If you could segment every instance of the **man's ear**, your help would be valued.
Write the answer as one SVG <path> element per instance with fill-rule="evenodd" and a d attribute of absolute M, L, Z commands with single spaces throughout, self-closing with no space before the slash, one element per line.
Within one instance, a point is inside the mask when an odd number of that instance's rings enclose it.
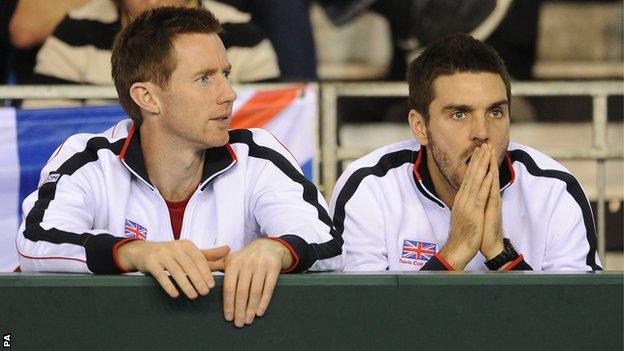
<path fill-rule="evenodd" d="M 130 88 L 130 95 L 134 102 L 142 109 L 154 114 L 160 113 L 160 108 L 157 97 L 154 94 L 154 86 L 146 82 L 135 82 Z"/>
<path fill-rule="evenodd" d="M 420 113 L 414 109 L 411 109 L 408 116 L 410 128 L 415 138 L 419 143 L 421 145 L 428 145 L 427 125 L 424 118 L 421 113 Z"/>

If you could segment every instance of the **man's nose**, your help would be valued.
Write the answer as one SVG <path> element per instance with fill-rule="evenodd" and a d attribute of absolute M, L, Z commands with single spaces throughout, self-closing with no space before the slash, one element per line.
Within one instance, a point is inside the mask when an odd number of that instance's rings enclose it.
<path fill-rule="evenodd" d="M 471 140 L 485 142 L 489 141 L 489 133 L 487 121 L 486 117 L 477 117 L 472 120 L 471 131 Z"/>
<path fill-rule="evenodd" d="M 233 88 L 231 83 L 228 79 L 224 77 L 222 81 L 220 89 L 221 89 L 220 95 L 219 98 L 219 103 L 231 103 L 235 101 L 237 97 L 237 95 Z"/>

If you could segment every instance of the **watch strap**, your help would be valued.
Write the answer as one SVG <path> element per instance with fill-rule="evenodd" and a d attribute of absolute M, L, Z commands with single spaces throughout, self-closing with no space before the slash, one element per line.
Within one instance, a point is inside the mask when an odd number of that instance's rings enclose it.
<path fill-rule="evenodd" d="M 489 260 L 485 261 L 485 265 L 491 270 L 498 270 L 504 265 L 509 262 L 516 260 L 519 256 L 515 249 L 508 238 L 503 238 L 504 247 L 503 251 L 493 258 Z"/>

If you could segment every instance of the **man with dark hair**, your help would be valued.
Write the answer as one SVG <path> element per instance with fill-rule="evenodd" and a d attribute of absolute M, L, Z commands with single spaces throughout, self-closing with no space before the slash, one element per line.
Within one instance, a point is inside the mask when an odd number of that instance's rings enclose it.
<path fill-rule="evenodd" d="M 280 272 L 341 269 L 341 241 L 329 217 L 324 200 L 314 185 L 305 178 L 291 154 L 268 132 L 258 129 L 228 131 L 233 103 L 237 97 L 227 77 L 232 69 L 219 36 L 220 24 L 208 9 L 163 7 L 144 13 L 127 26 L 116 39 L 112 56 L 112 73 L 121 104 L 132 120 L 122 121 L 102 134 L 75 134 L 59 147 L 43 169 L 39 189 L 24 200 L 24 221 L 20 227 L 17 241 L 21 267 L 25 271 L 82 272 L 112 274 L 138 270 L 152 275 L 170 296 L 180 295 L 173 281 L 191 299 L 207 294 L 215 284 L 211 271 L 224 270 L 223 297 L 225 319 L 240 327 L 265 313 Z"/>
<path fill-rule="evenodd" d="M 501 58 L 491 47 L 467 35 L 455 34 L 431 44 L 420 56 L 410 63 L 407 78 L 409 86 L 409 124 L 415 139 L 397 143 L 381 148 L 352 163 L 339 179 L 330 203 L 336 228 L 345 242 L 345 271 L 408 270 L 601 270 L 600 262 L 596 252 L 596 235 L 590 205 L 578 181 L 560 164 L 534 149 L 509 141 L 510 79 Z"/>

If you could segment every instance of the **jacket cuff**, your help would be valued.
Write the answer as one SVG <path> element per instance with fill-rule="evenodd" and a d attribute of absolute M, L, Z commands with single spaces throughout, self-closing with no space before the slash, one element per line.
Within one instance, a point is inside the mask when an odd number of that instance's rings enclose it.
<path fill-rule="evenodd" d="M 127 243 L 138 240 L 140 240 L 141 239 L 131 238 L 126 238 L 116 243 L 113 247 L 112 251 L 113 259 L 115 266 L 120 272 L 125 273 L 132 272 L 127 270 L 126 270 L 120 266 L 118 254 L 120 247 Z"/>
<path fill-rule="evenodd" d="M 123 241 L 129 241 L 125 238 L 118 237 L 108 234 L 101 234 L 90 237 L 84 244 L 86 254 L 87 266 L 90 271 L 97 274 L 118 274 L 123 272 L 117 265 L 113 254 L 115 245 Z"/>
<path fill-rule="evenodd" d="M 289 243 L 284 240 L 280 238 L 272 237 L 267 237 L 266 239 L 278 242 L 287 248 L 293 260 L 293 262 L 290 267 L 281 270 L 281 273 L 289 273 L 293 271 L 295 267 L 297 267 L 299 263 L 299 258 L 297 254 Z"/>
<path fill-rule="evenodd" d="M 437 253 L 419 270 L 424 271 L 422 270 L 443 271 L 452 271 L 456 270 L 446 261 L 443 256 L 438 253 Z"/>
<path fill-rule="evenodd" d="M 520 256 L 510 263 L 504 270 L 505 271 L 509 271 L 513 270 L 516 271 L 520 271 L 533 270 L 531 266 L 525 261 L 524 260 L 523 255 L 520 255 Z"/>
<path fill-rule="evenodd" d="M 318 256 L 312 246 L 303 239 L 296 235 L 291 235 L 289 234 L 278 237 L 280 238 L 270 237 L 269 239 L 278 241 L 284 245 L 291 253 L 295 262 L 289 269 L 281 271 L 284 273 L 295 273 L 304 271 L 311 267 L 317 260 Z"/>

